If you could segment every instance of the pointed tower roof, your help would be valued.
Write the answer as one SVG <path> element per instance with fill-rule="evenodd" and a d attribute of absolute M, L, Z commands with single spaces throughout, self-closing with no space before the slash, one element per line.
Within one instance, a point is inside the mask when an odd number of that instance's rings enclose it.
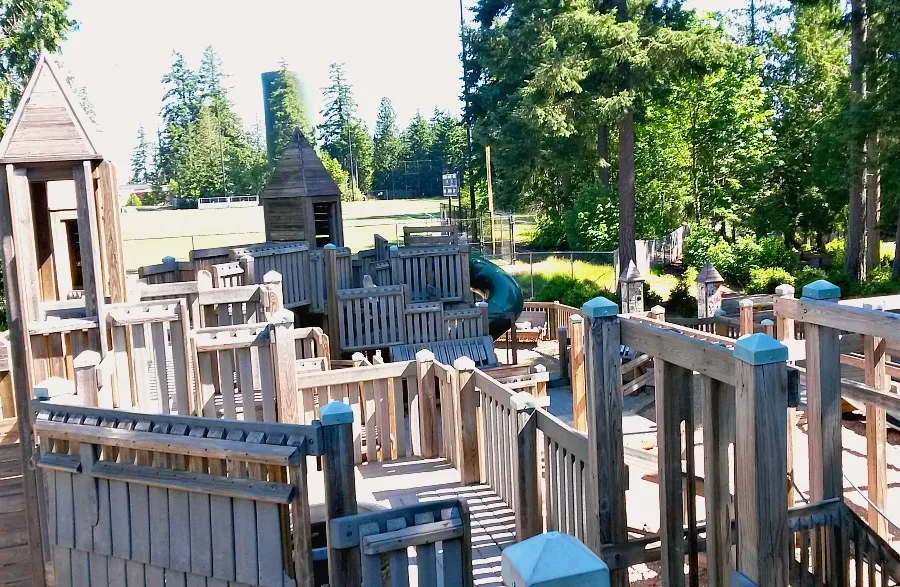
<path fill-rule="evenodd" d="M 332 196 L 340 196 L 341 191 L 301 130 L 297 128 L 293 133 L 291 139 L 280 158 L 271 177 L 260 198 Z"/>
<path fill-rule="evenodd" d="M 47 54 L 41 54 L 31 78 L 24 91 L 15 113 L 0 143 L 0 163 L 97 160 L 102 159 L 95 138 L 95 129 L 70 90 L 64 78 Z"/>

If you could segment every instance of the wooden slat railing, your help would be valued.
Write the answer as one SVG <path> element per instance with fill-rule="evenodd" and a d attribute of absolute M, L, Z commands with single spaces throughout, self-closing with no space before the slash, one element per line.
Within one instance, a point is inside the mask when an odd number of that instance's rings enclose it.
<path fill-rule="evenodd" d="M 406 342 L 405 308 L 407 295 L 405 286 L 392 286 L 339 290 L 337 304 L 339 332 L 339 347 L 342 352 L 370 349 L 384 348 L 394 344 Z"/>
<path fill-rule="evenodd" d="M 587 435 L 572 428 L 543 409 L 535 409 L 537 431 L 541 431 L 544 463 L 544 484 L 543 488 L 544 518 L 547 522 L 544 531 L 560 531 L 573 536 L 586 543 L 591 532 L 596 531 L 586 526 L 592 517 L 586 513 L 585 487 L 590 481 L 588 463 L 588 440 Z"/>
<path fill-rule="evenodd" d="M 446 332 L 446 339 L 450 340 L 474 338 L 490 334 L 486 330 L 487 316 L 487 308 L 476 307 L 472 308 L 455 310 L 445 310 L 443 313 L 444 328 Z"/>
<path fill-rule="evenodd" d="M 213 287 L 218 288 L 229 287 L 233 287 L 245 285 L 245 272 L 239 261 L 232 261 L 230 262 L 213 265 L 211 270 Z"/>
<path fill-rule="evenodd" d="M 324 312 L 328 309 L 327 302 L 328 293 L 326 279 L 326 270 L 323 252 L 319 249 L 309 252 L 310 268 L 311 300 L 311 311 L 316 312 Z M 352 273 L 352 256 L 349 248 L 337 248 L 336 257 L 337 289 L 349 289 L 353 288 Z"/>
<path fill-rule="evenodd" d="M 312 304 L 313 296 L 313 284 L 311 278 L 310 253 L 308 243 L 304 242 L 295 243 L 267 243 L 231 249 L 232 258 L 239 261 L 246 273 L 245 280 L 251 283 L 264 283 L 264 276 L 271 271 L 275 271 L 282 276 L 283 302 L 285 308 L 296 308 Z"/>
<path fill-rule="evenodd" d="M 392 276 L 395 283 L 403 283 L 409 287 L 412 301 L 435 301 L 430 296 L 430 288 L 434 288 L 440 301 L 449 302 L 467 301 L 472 299 L 469 283 L 469 245 L 452 246 L 404 247 L 391 249 Z"/>
<path fill-rule="evenodd" d="M 446 339 L 444 331 L 444 315 L 442 302 L 420 302 L 410 304 L 406 307 L 405 314 L 406 342 L 411 343 L 425 343 L 438 341 Z"/>

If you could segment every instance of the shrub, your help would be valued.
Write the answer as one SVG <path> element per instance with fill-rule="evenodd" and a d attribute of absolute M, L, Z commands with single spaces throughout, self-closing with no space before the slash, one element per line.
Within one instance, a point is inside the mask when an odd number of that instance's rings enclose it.
<path fill-rule="evenodd" d="M 643 287 L 644 309 L 649 311 L 653 306 L 662 305 L 663 299 L 661 295 L 652 290 L 650 284 L 645 281 Z"/>
<path fill-rule="evenodd" d="M 142 204 L 141 198 L 136 194 L 130 194 L 125 203 L 125 206 L 141 206 Z"/>
<path fill-rule="evenodd" d="M 688 318 L 697 316 L 697 300 L 693 293 L 696 284 L 690 282 L 683 276 L 673 288 L 670 292 L 669 299 L 664 305 L 668 312 L 684 317 Z"/>
<path fill-rule="evenodd" d="M 532 232 L 532 236 L 530 244 L 533 248 L 540 250 L 545 249 L 557 249 L 566 242 L 565 226 L 559 217 L 544 214 L 536 217 L 536 224 Z"/>
<path fill-rule="evenodd" d="M 757 259 L 757 264 L 761 267 L 777 267 L 789 272 L 794 272 L 797 268 L 799 257 L 795 252 L 790 249 L 782 238 L 776 237 L 764 237 L 758 241 L 759 247 L 759 255 Z"/>
<path fill-rule="evenodd" d="M 618 207 L 617 200 L 611 191 L 598 182 L 588 181 L 579 185 L 575 191 L 573 205 L 565 214 L 565 228 L 566 238 L 571 248 L 578 250 L 610 251 L 618 246 Z"/>
<path fill-rule="evenodd" d="M 720 235 L 707 227 L 697 226 L 692 228 L 684 243 L 684 262 L 686 266 L 695 268 L 699 270 L 708 262 L 712 262 L 710 253 L 713 248 L 720 243 L 725 243 Z"/>
<path fill-rule="evenodd" d="M 746 293 L 751 294 L 769 294 L 774 293 L 776 288 L 783 284 L 794 285 L 794 277 L 785 270 L 779 267 L 769 267 L 767 268 L 755 268 L 751 270 L 749 283 L 746 289 Z"/>
<path fill-rule="evenodd" d="M 596 297 L 604 297 L 619 303 L 619 296 L 589 280 L 575 278 L 565 275 L 556 274 L 548 278 L 540 288 L 536 291 L 534 296 L 536 301 L 558 301 L 567 305 L 579 308 L 587 301 Z"/>
<path fill-rule="evenodd" d="M 843 238 L 839 238 L 826 243 L 825 248 L 826 253 L 833 256 L 833 267 L 843 267 L 844 262 L 845 242 Z"/>
<path fill-rule="evenodd" d="M 824 270 L 812 267 L 803 267 L 794 274 L 793 282 L 796 292 L 795 296 L 799 297 L 802 291 L 802 288 L 810 283 L 823 279 L 827 279 L 828 275 Z"/>

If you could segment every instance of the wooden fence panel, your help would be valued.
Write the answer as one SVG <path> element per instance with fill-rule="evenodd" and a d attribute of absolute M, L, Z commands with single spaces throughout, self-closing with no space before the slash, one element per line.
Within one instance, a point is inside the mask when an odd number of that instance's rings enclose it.
<path fill-rule="evenodd" d="M 469 246 L 427 247 L 405 247 L 391 250 L 393 278 L 395 282 L 406 284 L 410 289 L 412 301 L 434 301 L 433 294 L 441 301 L 447 302 L 472 300 L 469 285 Z"/>
<path fill-rule="evenodd" d="M 446 339 L 451 340 L 463 339 L 481 337 L 490 333 L 484 331 L 484 321 L 481 309 L 476 307 L 476 308 L 453 310 L 445 310 L 443 314 L 444 328 L 446 335 Z"/>
<path fill-rule="evenodd" d="M 340 290 L 338 298 L 339 343 L 341 351 L 349 351 L 384 348 L 393 344 L 406 342 L 406 329 L 404 324 L 406 301 L 406 291 L 404 286 L 381 287 Z"/>
<path fill-rule="evenodd" d="M 305 241 L 296 243 L 269 243 L 232 249 L 232 258 L 236 260 L 249 256 L 252 260 L 252 274 L 248 277 L 255 283 L 262 283 L 266 272 L 275 271 L 282 276 L 284 307 L 293 308 L 309 305 L 313 302 L 313 286 L 310 274 L 311 270 L 309 246 Z"/>
<path fill-rule="evenodd" d="M 410 343 L 426 343 L 444 340 L 444 323 L 443 304 L 439 302 L 423 302 L 410 304 L 406 309 L 405 314 L 406 340 Z"/>

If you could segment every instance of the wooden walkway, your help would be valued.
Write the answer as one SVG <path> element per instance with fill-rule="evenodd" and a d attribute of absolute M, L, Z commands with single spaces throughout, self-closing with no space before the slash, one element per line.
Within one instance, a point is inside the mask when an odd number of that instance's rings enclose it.
<path fill-rule="evenodd" d="M 397 508 L 425 502 L 452 499 L 464 499 L 470 508 L 472 531 L 474 582 L 477 586 L 502 586 L 500 571 L 502 549 L 515 542 L 515 519 L 512 510 L 489 487 L 482 485 L 460 486 L 459 471 L 443 459 L 414 459 L 358 465 L 356 479 L 358 500 L 361 504 L 374 505 L 386 508 Z M 310 471 L 310 492 L 311 516 L 314 521 L 322 517 L 321 506 L 314 505 L 324 503 L 324 491 L 321 474 Z M 410 584 L 414 587 L 416 574 L 412 570 Z M 414 568 L 414 559 L 410 558 L 410 568 Z"/>
<path fill-rule="evenodd" d="M 31 585 L 31 571 L 29 563 L 29 553 L 28 538 L 25 514 L 21 462 L 21 451 L 18 443 L 13 444 L 0 444 L 0 585 L 5 586 Z"/>

